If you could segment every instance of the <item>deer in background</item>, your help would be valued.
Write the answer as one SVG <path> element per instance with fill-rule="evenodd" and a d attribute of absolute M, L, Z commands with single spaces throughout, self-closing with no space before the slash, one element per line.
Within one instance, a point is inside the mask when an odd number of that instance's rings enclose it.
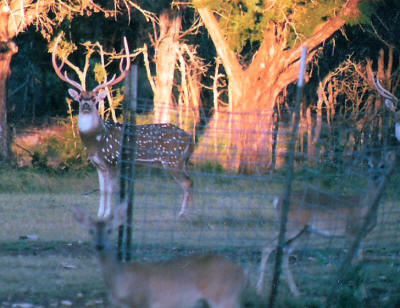
<path fill-rule="evenodd" d="M 299 296 L 300 294 L 289 267 L 289 256 L 298 243 L 300 238 L 311 233 L 318 234 L 327 237 L 344 237 L 352 244 L 362 226 L 365 218 L 371 206 L 371 200 L 383 193 L 383 189 L 378 189 L 381 182 L 393 172 L 396 160 L 396 156 L 395 152 L 388 152 L 381 156 L 374 153 L 368 157 L 369 167 L 369 175 L 367 187 L 364 193 L 358 196 L 336 196 L 320 191 L 313 189 L 297 192 L 293 192 L 290 197 L 290 204 L 287 218 L 286 233 L 285 238 L 286 240 L 282 258 L 282 267 L 283 273 L 286 278 L 289 288 L 293 295 Z M 257 284 L 257 293 L 261 294 L 264 284 L 264 278 L 267 262 L 270 254 L 275 250 L 279 240 L 277 238 L 263 249 L 259 272 L 259 278 Z M 283 199 L 280 197 L 275 197 L 273 204 L 275 208 L 278 221 L 280 220 Z M 368 226 L 366 234 L 363 234 L 363 238 L 377 225 L 377 212 L 375 212 L 373 221 Z M 359 247 L 357 255 L 358 260 L 362 260 L 362 247 Z"/>
<path fill-rule="evenodd" d="M 190 256 L 154 263 L 141 263 L 137 262 L 123 263 L 117 260 L 117 255 L 110 241 L 110 237 L 115 229 L 125 221 L 126 206 L 119 206 L 114 209 L 113 213 L 107 217 L 94 219 L 84 210 L 78 207 L 73 207 L 74 217 L 79 224 L 87 229 L 91 235 L 93 243 L 99 259 L 105 283 L 107 287 L 110 301 L 114 307 L 125 308 L 154 308 L 158 307 L 171 308 L 205 307 L 236 308 L 240 307 L 240 301 L 246 282 L 245 275 L 242 268 L 224 257 L 211 255 L 205 256 Z"/>
<path fill-rule="evenodd" d="M 387 90 L 380 84 L 378 76 L 376 79 L 372 76 L 372 82 L 374 86 L 377 91 L 385 100 L 385 105 L 392 111 L 394 115 L 395 125 L 395 135 L 396 139 L 400 142 L 400 113 L 398 110 L 397 103 L 398 105 L 399 100 L 397 97 Z"/>
<path fill-rule="evenodd" d="M 119 66 L 121 73 L 117 78 L 115 74 L 110 80 L 100 84 L 91 91 L 86 91 L 85 85 L 72 80 L 68 77 L 67 72 L 62 70 L 65 60 L 58 66 L 56 58 L 58 39 L 55 44 L 52 54 L 52 64 L 58 77 L 73 87 L 68 90 L 70 96 L 79 103 L 79 109 L 78 126 L 81 139 L 88 151 L 89 158 L 96 168 L 98 173 L 100 192 L 100 198 L 98 216 L 102 217 L 110 215 L 116 194 L 119 190 L 119 158 L 121 153 L 122 125 L 112 122 L 102 120 L 97 109 L 97 104 L 106 98 L 107 93 L 104 89 L 112 86 L 124 80 L 128 73 L 130 68 L 129 48 L 125 37 L 124 39 L 125 56 L 121 58 Z M 160 165 L 167 170 L 183 189 L 183 200 L 179 214 L 179 218 L 186 214 L 187 207 L 191 205 L 193 183 L 186 170 L 187 163 L 194 149 L 192 137 L 183 130 L 171 124 L 136 125 L 136 162 Z M 73 67 L 79 76 L 80 71 Z M 87 66 L 83 72 L 87 71 Z"/>

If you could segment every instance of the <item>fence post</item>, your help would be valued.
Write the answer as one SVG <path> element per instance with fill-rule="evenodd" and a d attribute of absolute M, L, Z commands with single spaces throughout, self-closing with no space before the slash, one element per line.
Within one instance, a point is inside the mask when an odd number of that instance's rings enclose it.
<path fill-rule="evenodd" d="M 300 66 L 299 77 L 297 85 L 296 100 L 294 111 L 293 110 L 294 115 L 292 125 L 292 129 L 289 147 L 287 155 L 288 172 L 286 179 L 286 186 L 284 195 L 280 220 L 280 227 L 274 270 L 268 307 L 271 308 L 274 306 L 276 299 L 281 269 L 282 256 L 283 252 L 283 247 L 285 243 L 285 238 L 287 219 L 288 212 L 290 204 L 290 196 L 292 187 L 294 163 L 295 147 L 298 131 L 300 107 L 303 87 L 304 87 L 304 77 L 306 62 L 307 48 L 303 46 L 300 62 Z"/>
<path fill-rule="evenodd" d="M 132 245 L 132 220 L 133 214 L 134 192 L 135 165 L 136 147 L 136 120 L 138 73 L 138 69 L 137 65 L 133 65 L 125 81 L 125 101 L 123 113 L 124 117 L 121 152 L 120 169 L 120 203 L 126 203 L 127 205 L 126 224 L 119 228 L 118 239 L 118 259 L 121 260 L 128 261 L 131 259 Z"/>

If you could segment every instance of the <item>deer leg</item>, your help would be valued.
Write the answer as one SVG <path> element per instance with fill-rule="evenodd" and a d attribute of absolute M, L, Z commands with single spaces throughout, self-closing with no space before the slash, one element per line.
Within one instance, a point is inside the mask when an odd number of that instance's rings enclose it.
<path fill-rule="evenodd" d="M 104 217 L 108 217 L 111 213 L 113 208 L 114 208 L 115 200 L 116 196 L 119 191 L 119 181 L 118 172 L 114 170 L 109 170 L 106 174 L 106 178 L 107 178 L 105 190 L 106 192 L 106 197 L 104 209 Z"/>
<path fill-rule="evenodd" d="M 290 230 L 290 226 L 289 224 L 287 235 L 288 240 L 283 250 L 282 261 L 282 270 L 285 277 L 290 290 L 294 296 L 298 297 L 300 294 L 290 269 L 289 258 L 291 254 L 299 242 L 299 239 L 302 238 L 308 237 L 310 233 L 308 227 L 306 226 L 298 232 L 298 230 Z"/>
<path fill-rule="evenodd" d="M 260 264 L 259 273 L 259 278 L 256 286 L 256 290 L 258 295 L 261 295 L 264 287 L 265 273 L 267 262 L 271 253 L 275 250 L 277 242 L 276 238 L 272 243 L 264 248 L 262 252 L 262 256 Z"/>
<path fill-rule="evenodd" d="M 97 216 L 100 217 L 104 217 L 105 212 L 106 200 L 106 191 L 107 181 L 107 177 L 105 172 L 99 168 L 97 168 L 98 173 L 99 183 L 100 196 L 98 212 Z"/>
<path fill-rule="evenodd" d="M 300 293 L 294 280 L 293 275 L 290 269 L 289 264 L 289 258 L 294 248 L 291 244 L 289 244 L 284 248 L 283 252 L 282 261 L 282 269 L 285 276 L 290 290 L 294 296 L 299 297 Z"/>
<path fill-rule="evenodd" d="M 171 175 L 180 186 L 182 187 L 183 191 L 183 199 L 181 207 L 179 214 L 179 217 L 185 216 L 187 207 L 191 205 L 193 201 L 192 190 L 193 186 L 193 182 L 186 172 L 187 171 L 183 168 L 179 169 L 174 169 L 166 168 Z"/>
<path fill-rule="evenodd" d="M 355 256 L 353 257 L 352 264 L 354 265 L 362 262 L 364 258 L 364 253 L 362 245 L 362 242 L 360 242 L 359 246 L 355 253 Z"/>

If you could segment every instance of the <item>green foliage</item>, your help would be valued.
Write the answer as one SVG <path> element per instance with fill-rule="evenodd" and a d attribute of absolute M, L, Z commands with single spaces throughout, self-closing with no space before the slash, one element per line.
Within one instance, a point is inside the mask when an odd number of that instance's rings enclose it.
<path fill-rule="evenodd" d="M 32 166 L 39 169 L 51 171 L 74 170 L 80 170 L 89 166 L 89 161 L 84 146 L 76 132 L 77 132 L 77 128 L 72 126 L 70 122 L 65 120 L 59 122 L 60 129 L 57 133 L 42 137 L 40 144 L 36 145 L 29 150 L 33 153 L 32 158 Z M 75 118 L 75 127 L 77 122 Z"/>
<path fill-rule="evenodd" d="M 226 172 L 222 165 L 217 162 L 213 161 L 205 161 L 205 162 L 200 164 L 200 168 L 201 172 L 215 174 L 222 174 Z"/>
<path fill-rule="evenodd" d="M 101 83 L 102 83 L 106 80 L 107 76 L 107 73 L 104 67 L 101 63 L 96 63 L 93 70 L 95 75 L 96 82 L 100 84 Z"/>
<path fill-rule="evenodd" d="M 378 3 L 383 1 L 377 0 L 379 1 L 364 1 L 359 4 L 360 15 L 358 19 L 351 19 L 347 22 L 351 25 L 354 25 L 359 23 L 362 24 L 370 24 L 372 16 L 376 14 L 378 7 Z"/>
<path fill-rule="evenodd" d="M 57 38 L 57 39 L 50 43 L 49 48 L 49 52 L 53 53 L 56 42 L 58 43 L 57 48 L 57 55 L 58 55 L 60 59 L 67 59 L 69 55 L 73 53 L 78 49 L 76 45 L 72 42 L 66 40 L 64 31 L 63 33 L 62 31 Z"/>
<path fill-rule="evenodd" d="M 213 1 L 207 0 L 194 2 L 196 7 L 208 6 L 213 10 L 217 12 L 220 17 L 220 23 L 228 37 L 231 48 L 240 53 L 247 44 L 251 45 L 262 41 L 264 30 L 268 29 L 273 24 L 285 24 L 285 33 L 288 47 L 293 46 L 295 43 L 311 36 L 319 25 L 335 15 L 339 10 L 346 0 L 288 0 L 274 1 L 252 0 L 232 0 L 228 1 L 222 0 Z"/>
<path fill-rule="evenodd" d="M 299 38 L 307 38 L 312 36 L 316 28 L 321 24 L 331 17 L 333 17 L 340 7 L 346 1 L 335 1 L 323 0 L 321 1 L 295 1 L 297 2 L 293 11 L 293 17 L 291 18 L 294 22 L 293 26 L 291 26 L 291 40 L 292 42 Z"/>
<path fill-rule="evenodd" d="M 351 308 L 362 307 L 362 290 L 363 278 L 361 274 L 361 267 L 357 266 L 352 269 L 347 271 L 344 276 L 342 280 L 339 282 L 337 287 L 332 295 L 334 299 L 335 304 L 336 307 Z"/>

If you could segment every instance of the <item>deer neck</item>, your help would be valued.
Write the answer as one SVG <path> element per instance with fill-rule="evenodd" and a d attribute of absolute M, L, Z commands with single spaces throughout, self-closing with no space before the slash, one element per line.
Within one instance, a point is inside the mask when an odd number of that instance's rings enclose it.
<path fill-rule="evenodd" d="M 378 208 L 380 201 L 381 196 L 384 190 L 382 189 L 380 184 L 374 183 L 370 181 L 370 182 L 367 186 L 367 190 L 364 197 L 363 197 L 361 201 L 362 209 L 362 217 L 365 217 L 369 211 L 373 207 L 374 207 L 375 215 L 374 215 L 372 220 L 371 225 L 376 225 L 377 221 L 377 217 L 376 212 Z M 378 202 L 377 205 L 373 203 Z"/>
<path fill-rule="evenodd" d="M 115 249 L 107 248 L 103 249 L 105 250 L 97 251 L 99 261 L 101 266 L 103 277 L 105 282 L 108 286 L 112 286 L 113 284 L 113 279 L 121 266 L 120 262 L 117 258 L 117 254 Z"/>
<path fill-rule="evenodd" d="M 80 113 L 78 120 L 78 125 L 80 136 L 84 144 L 88 149 L 90 153 L 97 148 L 103 134 L 104 134 L 105 130 L 104 124 L 100 117 L 97 112 L 84 113 Z"/>
<path fill-rule="evenodd" d="M 100 117 L 97 112 L 97 110 L 93 111 L 95 112 L 86 113 L 82 113 L 82 111 L 79 115 L 78 121 L 78 125 L 79 131 L 81 135 L 86 136 L 101 134 L 104 130 L 104 125 Z"/>

